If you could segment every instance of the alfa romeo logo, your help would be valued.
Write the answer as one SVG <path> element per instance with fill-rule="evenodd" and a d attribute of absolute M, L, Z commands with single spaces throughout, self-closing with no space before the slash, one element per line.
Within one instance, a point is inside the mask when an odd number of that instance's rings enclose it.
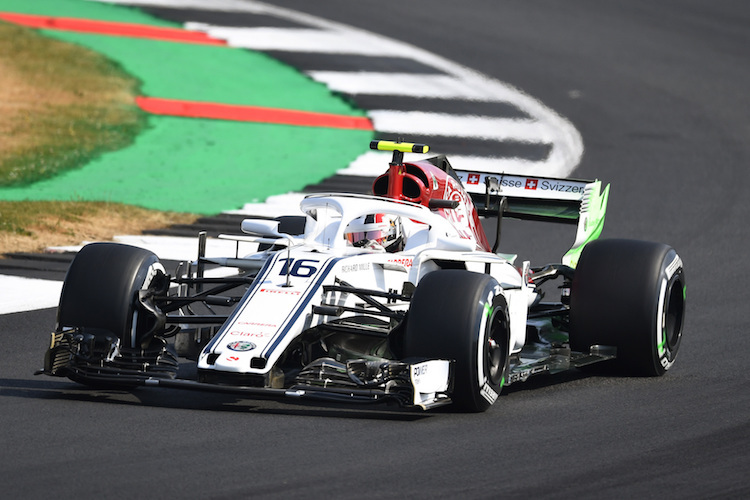
<path fill-rule="evenodd" d="M 249 351 L 256 348 L 256 345 L 251 342 L 245 341 L 235 341 L 227 344 L 227 348 L 234 351 Z"/>

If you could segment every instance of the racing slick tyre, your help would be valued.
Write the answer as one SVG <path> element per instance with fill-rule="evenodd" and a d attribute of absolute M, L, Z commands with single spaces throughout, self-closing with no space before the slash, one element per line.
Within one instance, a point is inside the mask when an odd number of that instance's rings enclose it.
<path fill-rule="evenodd" d="M 169 280 L 157 256 L 151 252 L 140 248 L 114 243 L 95 243 L 84 246 L 71 264 L 64 281 L 58 309 L 56 331 L 61 332 L 74 328 L 80 346 L 67 375 L 75 381 L 97 386 L 121 386 L 130 384 L 118 382 L 141 372 L 148 376 L 162 376 L 173 377 L 177 366 L 177 358 L 163 339 L 154 335 L 164 331 L 165 317 L 153 304 L 151 297 L 157 293 L 166 294 Z M 99 366 L 111 365 L 108 370 L 94 368 L 98 362 Z"/>
<path fill-rule="evenodd" d="M 584 248 L 572 281 L 570 303 L 570 342 L 572 350 L 587 353 L 592 345 L 613 346 L 617 349 L 616 360 L 601 364 L 614 366 L 618 372 L 627 375 L 662 376 L 673 364 L 681 342 L 685 310 L 685 278 L 681 259 L 673 248 L 663 244 L 642 241 L 613 239 L 592 241 Z"/>
<path fill-rule="evenodd" d="M 451 398 L 456 408 L 463 411 L 478 412 L 487 410 L 496 400 L 504 384 L 508 369 L 509 321 L 506 301 L 496 280 L 492 276 L 461 270 L 439 270 L 426 275 L 419 283 L 412 298 L 403 339 L 403 349 L 404 357 L 453 360 L 454 383 Z"/>

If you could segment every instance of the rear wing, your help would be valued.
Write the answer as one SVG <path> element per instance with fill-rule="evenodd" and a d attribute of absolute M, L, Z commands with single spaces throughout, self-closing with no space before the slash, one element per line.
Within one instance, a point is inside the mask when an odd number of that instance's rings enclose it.
<path fill-rule="evenodd" d="M 568 223 L 577 225 L 576 239 L 572 247 L 562 259 L 562 263 L 571 267 L 575 267 L 583 247 L 589 242 L 598 238 L 603 228 L 610 185 L 603 186 L 600 180 L 591 181 L 571 179 L 456 170 L 455 174 L 471 197 L 480 215 L 487 217 L 498 217 L 498 229 L 501 218 L 506 217 L 528 220 Z"/>
<path fill-rule="evenodd" d="M 482 216 L 489 217 L 498 215 L 499 204 L 504 197 L 506 203 L 501 216 L 513 218 L 576 224 L 581 216 L 580 208 L 583 202 L 590 197 L 596 185 L 601 185 L 600 181 L 591 181 L 545 177 L 536 177 L 516 175 L 465 171 L 457 170 L 456 174 Z"/>
<path fill-rule="evenodd" d="M 600 180 L 591 181 L 562 178 L 517 175 L 476 171 L 454 170 L 444 154 L 423 160 L 436 166 L 461 183 L 471 198 L 479 216 L 497 217 L 497 236 L 492 250 L 496 253 L 499 242 L 501 221 L 504 217 L 576 224 L 577 228 L 575 243 L 562 259 L 563 264 L 574 268 L 585 245 L 599 237 L 603 228 L 609 191 L 609 183 L 603 188 Z M 387 141 L 372 141 L 369 148 L 393 152 L 392 166 L 403 164 L 403 152 L 426 153 L 429 149 L 427 145 Z"/>

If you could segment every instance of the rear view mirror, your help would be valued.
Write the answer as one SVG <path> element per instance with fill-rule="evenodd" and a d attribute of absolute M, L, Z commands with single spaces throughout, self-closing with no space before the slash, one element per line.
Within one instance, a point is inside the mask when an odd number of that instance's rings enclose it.
<path fill-rule="evenodd" d="M 276 220 L 250 219 L 244 219 L 241 224 L 241 230 L 245 233 L 258 235 L 262 237 L 273 237 L 280 238 L 288 236 L 279 232 L 279 226 L 280 222 Z"/>

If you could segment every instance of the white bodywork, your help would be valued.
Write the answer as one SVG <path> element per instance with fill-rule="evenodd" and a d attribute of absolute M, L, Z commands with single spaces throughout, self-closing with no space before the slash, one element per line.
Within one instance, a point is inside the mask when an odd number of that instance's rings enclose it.
<path fill-rule="evenodd" d="M 510 352 L 519 352 L 525 341 L 527 308 L 535 296 L 533 285 L 526 283 L 521 272 L 507 260 L 493 253 L 476 251 L 476 241 L 460 232 L 442 216 L 421 205 L 368 196 L 348 195 L 309 196 L 301 202 L 301 209 L 307 216 L 304 236 L 280 235 L 271 221 L 247 221 L 242 226 L 245 231 L 264 232 L 261 236 L 274 237 L 274 242 L 288 248 L 249 255 L 244 260 L 264 262 L 263 266 L 238 307 L 202 352 L 198 364 L 199 369 L 227 372 L 264 375 L 273 382 L 273 368 L 293 340 L 305 330 L 333 319 L 313 312 L 313 307 L 322 303 L 350 307 L 363 307 L 362 300 L 353 294 L 339 291 L 324 291 L 324 287 L 343 282 L 352 287 L 373 290 L 401 292 L 409 282 L 415 287 L 425 275 L 440 268 L 439 262 L 456 261 L 464 264 L 467 270 L 491 274 L 500 284 L 508 304 L 511 326 Z M 344 236 L 346 226 L 355 218 L 375 212 L 401 216 L 407 243 L 401 253 L 386 253 L 349 246 Z M 423 380 L 419 383 L 427 387 L 441 387 L 443 380 Z M 408 301 L 387 304 L 392 309 L 408 310 Z M 384 304 L 386 299 L 376 298 Z"/>

